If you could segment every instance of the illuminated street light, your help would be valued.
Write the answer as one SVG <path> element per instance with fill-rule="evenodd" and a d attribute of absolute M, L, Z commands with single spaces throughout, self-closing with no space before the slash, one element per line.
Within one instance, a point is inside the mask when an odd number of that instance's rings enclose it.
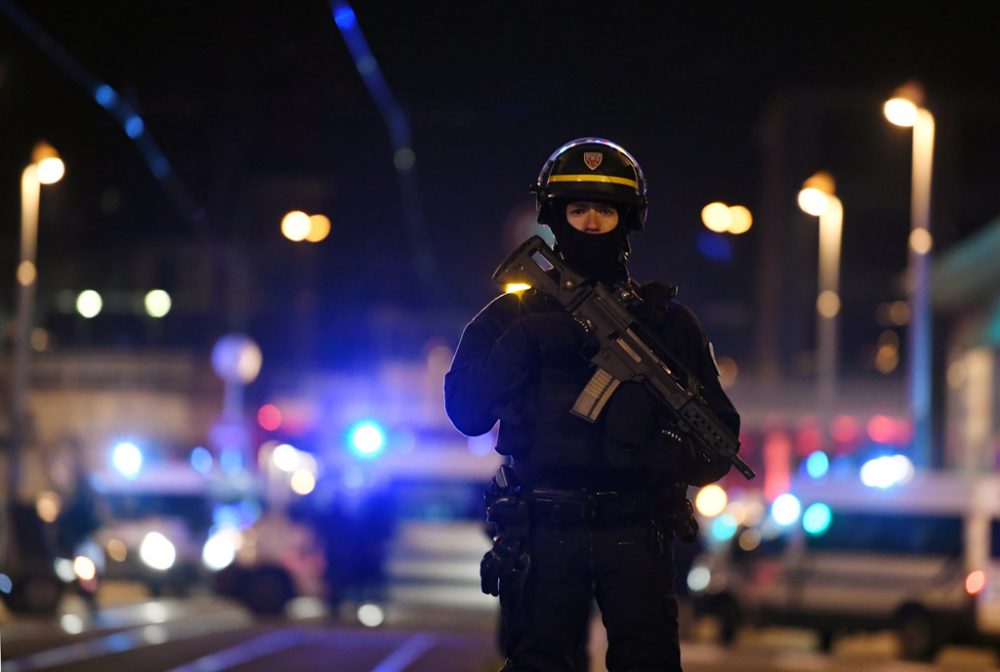
<path fill-rule="evenodd" d="M 320 214 L 310 215 L 302 211 L 291 211 L 284 216 L 281 223 L 281 229 L 284 236 L 294 242 L 307 242 L 316 243 L 326 239 L 329 235 L 331 230 L 331 222 L 327 216 Z"/>
<path fill-rule="evenodd" d="M 739 205 L 730 206 L 722 202 L 711 202 L 701 210 L 701 219 L 706 228 L 715 233 L 729 233 L 735 235 L 740 235 L 748 231 L 752 225 L 752 216 L 750 212 L 745 206 Z"/>
<path fill-rule="evenodd" d="M 157 318 L 162 318 L 168 314 L 172 306 L 172 301 L 170 296 L 166 291 L 159 289 L 153 289 L 145 295 L 144 302 L 145 310 L 150 317 Z"/>
<path fill-rule="evenodd" d="M 731 214 L 728 206 L 721 202 L 714 202 L 705 206 L 701 212 L 702 223 L 711 231 L 717 233 L 721 233 L 728 230 L 731 222 Z"/>
<path fill-rule="evenodd" d="M 745 206 L 739 205 L 734 205 L 729 208 L 730 218 L 730 224 L 727 232 L 733 235 L 740 235 L 747 232 L 751 228 L 753 220 L 751 213 Z"/>
<path fill-rule="evenodd" d="M 331 229 L 331 224 L 330 220 L 327 216 L 320 214 L 316 214 L 309 217 L 310 227 L 305 239 L 308 242 L 317 243 L 327 238 Z"/>
<path fill-rule="evenodd" d="M 911 191 L 911 230 L 908 240 L 908 269 L 907 289 L 911 318 L 908 329 L 907 366 L 909 406 L 914 429 L 913 462 L 920 467 L 928 467 L 931 463 L 931 324 L 929 296 L 929 267 L 933 241 L 930 218 L 930 204 L 935 126 L 934 116 L 924 108 L 924 91 L 917 82 L 909 82 L 895 91 L 892 98 L 886 102 L 883 109 L 886 117 L 892 124 L 913 128 Z"/>
<path fill-rule="evenodd" d="M 20 463 L 29 432 L 28 423 L 27 396 L 30 335 L 33 329 L 33 315 L 38 273 L 36 262 L 41 186 L 57 183 L 65 174 L 65 166 L 54 148 L 45 141 L 36 144 L 33 149 L 31 163 L 23 169 L 21 181 L 21 210 L 20 257 L 16 272 L 16 278 L 18 287 L 11 383 L 11 448 L 7 468 L 9 497 L 16 500 L 22 480 L 20 476 Z"/>
<path fill-rule="evenodd" d="M 281 223 L 281 229 L 284 236 L 290 240 L 295 242 L 299 242 L 306 239 L 309 234 L 311 226 L 309 215 L 301 211 L 291 211 L 284 216 Z"/>
<path fill-rule="evenodd" d="M 78 296 L 76 302 L 76 308 L 78 313 L 85 318 L 90 319 L 95 317 L 100 313 L 103 308 L 103 300 L 101 296 L 97 291 L 88 289 L 81 292 Z"/>
<path fill-rule="evenodd" d="M 819 247 L 817 306 L 817 403 L 824 427 L 824 441 L 833 416 L 838 384 L 838 318 L 841 307 L 839 291 L 839 274 L 843 217 L 842 203 L 835 194 L 835 183 L 833 177 L 825 171 L 820 171 L 807 179 L 798 195 L 798 204 L 803 211 L 819 218 Z"/>
<path fill-rule="evenodd" d="M 213 369 L 224 382 L 224 390 L 222 415 L 216 421 L 210 431 L 212 443 L 218 447 L 220 452 L 220 463 L 224 470 L 242 471 L 249 462 L 249 446 L 250 438 L 243 407 L 245 386 L 256 380 L 262 365 L 262 353 L 256 342 L 247 335 L 233 332 L 223 336 L 212 346 L 211 361 Z"/>

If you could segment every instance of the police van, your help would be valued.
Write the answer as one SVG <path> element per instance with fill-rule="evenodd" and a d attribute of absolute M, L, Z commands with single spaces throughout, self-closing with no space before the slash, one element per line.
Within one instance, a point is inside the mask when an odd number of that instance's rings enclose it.
<path fill-rule="evenodd" d="M 954 642 L 1000 642 L 1000 476 L 944 473 L 915 473 L 908 482 L 880 487 L 865 486 L 858 477 L 794 481 L 789 493 L 800 514 L 776 524 L 774 513 L 738 527 L 727 543 L 712 546 L 695 561 L 687 578 L 699 612 L 717 617 L 723 641 L 733 640 L 739 625 L 793 625 L 817 630 L 822 648 L 829 649 L 836 633 L 853 630 L 895 629 L 902 657 L 929 661 L 942 646 Z"/>
<path fill-rule="evenodd" d="M 103 524 L 94 534 L 95 540 L 105 552 L 99 564 L 105 579 L 141 583 L 153 596 L 168 592 L 184 595 L 203 582 L 201 554 L 212 520 L 212 499 L 207 478 L 185 463 L 165 462 L 135 475 L 125 476 L 116 472 L 99 472 L 91 476 L 91 483 L 98 497 Z"/>

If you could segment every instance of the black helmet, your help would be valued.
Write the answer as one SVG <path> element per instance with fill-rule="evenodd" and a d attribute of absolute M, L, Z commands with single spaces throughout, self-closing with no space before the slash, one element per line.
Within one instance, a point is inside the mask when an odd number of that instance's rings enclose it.
<path fill-rule="evenodd" d="M 645 221 L 647 208 L 646 181 L 642 170 L 635 158 L 621 146 L 608 140 L 594 137 L 574 139 L 558 148 L 544 164 L 531 191 L 536 195 L 539 223 L 547 224 L 552 222 L 552 203 L 556 200 L 574 199 L 605 201 L 625 206 L 621 215 L 626 231 L 642 229 Z"/>

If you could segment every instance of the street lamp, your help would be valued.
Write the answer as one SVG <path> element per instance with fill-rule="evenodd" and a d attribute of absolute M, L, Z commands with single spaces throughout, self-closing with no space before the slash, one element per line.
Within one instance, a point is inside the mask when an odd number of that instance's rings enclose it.
<path fill-rule="evenodd" d="M 934 116 L 923 107 L 924 90 L 917 82 L 909 82 L 895 91 L 892 98 L 885 103 L 883 108 L 886 118 L 895 125 L 913 128 L 911 191 L 911 227 L 908 243 L 908 267 L 907 290 L 911 316 L 908 332 L 907 365 L 909 405 L 914 432 L 914 440 L 912 457 L 915 466 L 931 467 L 931 321 L 929 297 L 929 266 L 933 241 L 930 218 L 930 204 L 935 125 Z"/>
<path fill-rule="evenodd" d="M 65 166 L 55 149 L 45 141 L 36 144 L 32 152 L 32 162 L 22 171 L 21 186 L 21 211 L 20 256 L 15 278 L 18 286 L 11 382 L 11 442 L 8 460 L 8 492 L 11 499 L 16 499 L 21 480 L 21 460 L 29 432 L 29 417 L 27 402 L 29 351 L 37 277 L 36 257 L 41 185 L 54 184 L 62 178 L 65 172 Z"/>
<path fill-rule="evenodd" d="M 320 242 L 329 236 L 331 229 L 331 222 L 327 216 L 320 214 L 309 215 L 302 211 L 290 211 L 282 218 L 281 225 L 282 234 L 288 239 L 294 242 L 300 242 L 305 241 L 313 243 Z"/>
<path fill-rule="evenodd" d="M 819 248 L 817 310 L 817 372 L 818 376 L 817 401 L 825 438 L 833 415 L 833 407 L 837 396 L 838 362 L 838 318 L 841 307 L 839 291 L 839 274 L 843 217 L 842 203 L 835 194 L 835 184 L 833 176 L 821 170 L 805 181 L 798 195 L 798 204 L 803 211 L 819 218 Z"/>
<path fill-rule="evenodd" d="M 215 372 L 225 382 L 222 414 L 211 429 L 212 441 L 220 450 L 220 463 L 225 471 L 244 471 L 249 463 L 250 434 L 245 421 L 244 406 L 244 387 L 256 379 L 262 366 L 262 353 L 256 342 L 248 336 L 240 333 L 229 333 L 220 338 L 213 347 L 211 355 L 212 366 Z"/>

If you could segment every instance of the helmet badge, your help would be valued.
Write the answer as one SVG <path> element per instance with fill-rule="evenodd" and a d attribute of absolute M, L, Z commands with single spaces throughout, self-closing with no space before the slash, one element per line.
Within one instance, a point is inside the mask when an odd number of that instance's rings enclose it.
<path fill-rule="evenodd" d="M 586 166 L 592 171 L 597 169 L 601 164 L 603 160 L 603 154 L 600 152 L 584 152 L 583 159 Z"/>

